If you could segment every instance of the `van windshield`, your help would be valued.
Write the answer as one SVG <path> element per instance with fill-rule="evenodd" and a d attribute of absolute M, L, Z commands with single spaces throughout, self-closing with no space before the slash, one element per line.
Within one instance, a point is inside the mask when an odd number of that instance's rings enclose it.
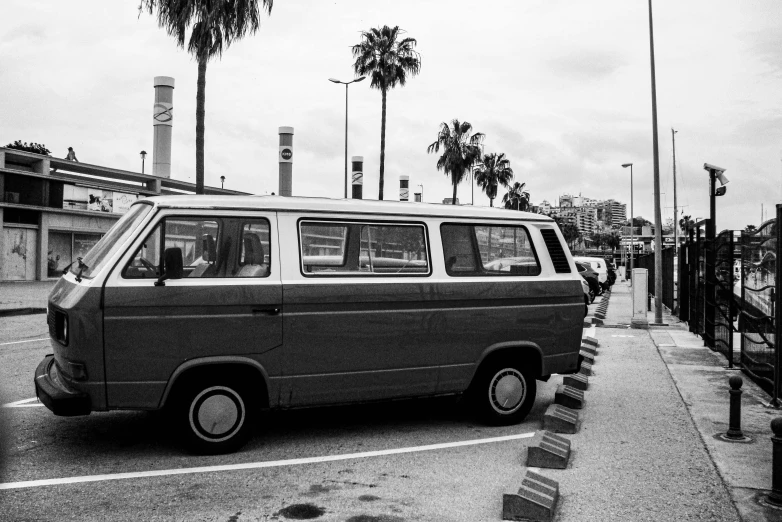
<path fill-rule="evenodd" d="M 152 209 L 152 204 L 134 204 L 129 211 L 100 239 L 81 261 L 77 260 L 70 266 L 70 272 L 83 278 L 91 278 L 98 273 L 117 248 L 125 242 Z"/>

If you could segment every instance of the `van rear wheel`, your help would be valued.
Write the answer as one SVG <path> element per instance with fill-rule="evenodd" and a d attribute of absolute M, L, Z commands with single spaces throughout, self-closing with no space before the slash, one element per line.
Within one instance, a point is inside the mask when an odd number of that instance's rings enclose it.
<path fill-rule="evenodd" d="M 501 360 L 487 366 L 482 370 L 475 383 L 476 387 L 473 391 L 476 408 L 480 416 L 488 423 L 494 425 L 507 425 L 516 424 L 524 420 L 530 411 L 534 403 L 536 395 L 536 381 L 531 372 L 520 364 L 515 362 Z"/>
<path fill-rule="evenodd" d="M 186 446 L 195 453 L 212 455 L 235 452 L 246 443 L 250 435 L 254 413 L 249 394 L 244 387 L 224 380 L 215 380 L 206 382 L 192 383 L 182 393 L 176 407 L 178 424 Z"/>

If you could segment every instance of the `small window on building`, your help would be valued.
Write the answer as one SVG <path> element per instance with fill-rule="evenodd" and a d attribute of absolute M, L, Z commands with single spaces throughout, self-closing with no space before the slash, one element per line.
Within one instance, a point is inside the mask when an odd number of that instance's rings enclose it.
<path fill-rule="evenodd" d="M 452 276 L 535 276 L 540 274 L 541 269 L 526 228 L 520 226 L 455 224 L 445 224 L 441 226 L 446 272 Z"/>

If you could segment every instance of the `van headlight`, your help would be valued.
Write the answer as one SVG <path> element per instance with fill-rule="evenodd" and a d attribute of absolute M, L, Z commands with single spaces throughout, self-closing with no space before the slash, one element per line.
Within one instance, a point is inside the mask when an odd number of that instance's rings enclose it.
<path fill-rule="evenodd" d="M 67 314 L 56 310 L 55 315 L 55 337 L 57 341 L 64 345 L 68 346 L 69 336 L 69 323 Z"/>

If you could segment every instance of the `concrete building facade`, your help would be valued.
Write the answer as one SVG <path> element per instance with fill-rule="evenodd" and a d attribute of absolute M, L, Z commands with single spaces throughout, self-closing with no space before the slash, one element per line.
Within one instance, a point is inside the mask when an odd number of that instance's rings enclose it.
<path fill-rule="evenodd" d="M 69 264 L 86 253 L 129 208 L 134 201 L 147 196 L 195 193 L 195 185 L 172 179 L 65 160 L 19 150 L 0 147 L 0 281 L 26 281 L 56 279 Z M 241 192 L 205 186 L 205 194 L 246 194 Z"/>

